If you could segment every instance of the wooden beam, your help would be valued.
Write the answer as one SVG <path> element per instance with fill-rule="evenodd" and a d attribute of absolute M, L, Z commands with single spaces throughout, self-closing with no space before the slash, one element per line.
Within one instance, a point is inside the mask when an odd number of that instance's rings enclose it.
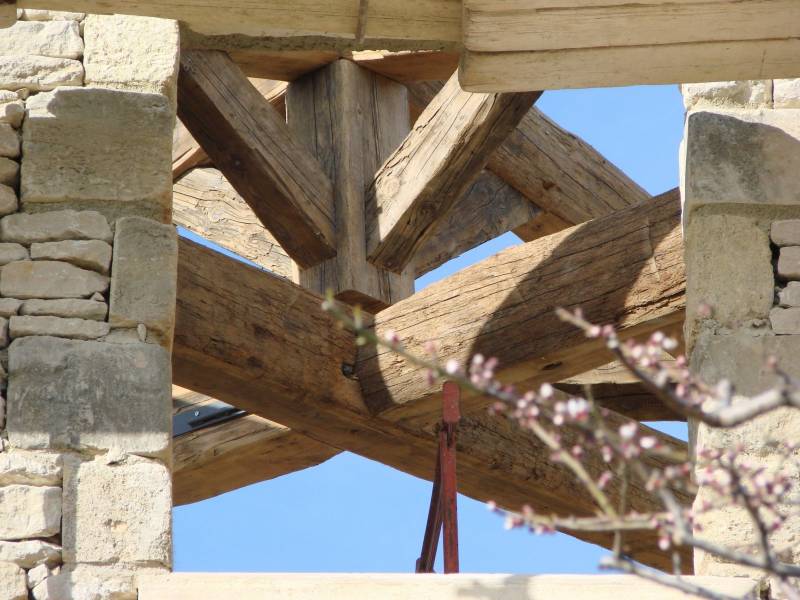
<path fill-rule="evenodd" d="M 518 123 L 538 97 L 537 93 L 515 95 L 471 94 L 462 91 L 454 75 L 422 114 L 409 135 L 378 171 L 367 195 L 366 221 L 368 258 L 375 264 L 397 272 L 405 267 L 418 249 L 433 234 L 436 225 L 455 202 L 475 180 L 491 154 Z"/>
<path fill-rule="evenodd" d="M 287 99 L 288 123 L 296 139 L 318 158 L 325 172 L 334 183 L 337 244 L 337 256 L 312 268 L 299 270 L 297 281 L 304 286 L 321 294 L 330 288 L 343 302 L 358 303 L 374 312 L 412 294 L 414 274 L 412 267 L 399 274 L 377 268 L 366 260 L 364 191 L 381 163 L 404 138 L 409 128 L 407 93 L 405 87 L 360 68 L 350 61 L 341 60 L 290 84 Z"/>
<path fill-rule="evenodd" d="M 593 400 L 599 405 L 637 421 L 686 421 L 685 416 L 678 414 L 666 406 L 659 398 L 655 396 L 640 383 L 594 383 L 589 385 Z M 584 397 L 586 393 L 584 384 L 560 383 L 555 385 L 557 389 L 568 394 Z"/>
<path fill-rule="evenodd" d="M 317 0 L 265 0 L 254 3 L 250 0 L 216 0 L 212 3 L 188 3 L 181 0 L 19 0 L 18 7 L 102 14 L 127 14 L 174 19 L 182 21 L 184 44 L 195 48 L 202 43 L 207 47 L 215 42 L 227 50 L 249 44 L 272 49 L 357 49 L 361 47 L 396 49 L 433 49 L 458 46 L 461 41 L 461 0 L 415 0 L 411 2 L 397 2 L 393 0 L 370 0 L 362 20 L 366 27 L 364 40 L 355 40 L 359 22 L 359 4 L 350 0 L 332 0 L 322 3 Z M 205 41 L 202 36 L 213 36 Z"/>
<path fill-rule="evenodd" d="M 460 56 L 459 52 L 437 51 L 402 51 L 398 52 L 380 51 L 355 51 L 344 56 L 360 66 L 393 80 L 404 83 L 445 80 L 449 78 L 457 68 Z"/>
<path fill-rule="evenodd" d="M 258 217 L 298 264 L 309 267 L 335 255 L 336 251 L 333 205 L 333 187 L 313 156 L 293 140 L 285 123 L 225 53 L 210 51 L 191 51 L 182 53 L 178 94 L 179 116 L 215 164 L 250 206 Z"/>
<path fill-rule="evenodd" d="M 591 219 L 604 216 L 647 199 L 650 195 L 581 138 L 563 129 L 533 106 L 490 157 L 486 166 L 544 211 L 569 224 L 579 224 Z M 427 106 L 442 87 L 440 82 L 427 82 L 408 85 L 411 99 L 419 106 Z"/>
<path fill-rule="evenodd" d="M 524 242 L 528 242 L 550 235 L 554 234 L 569 228 L 571 224 L 556 216 L 550 213 L 544 212 L 540 212 L 531 220 L 513 229 L 513 232 Z"/>
<path fill-rule="evenodd" d="M 179 505 L 197 502 L 241 487 L 281 476 L 320 464 L 339 452 L 335 449 L 293 432 L 289 428 L 254 415 L 247 415 L 233 420 L 178 436 L 173 440 L 173 504 Z M 214 399 L 173 385 L 174 415 L 203 406 Z"/>
<path fill-rule="evenodd" d="M 522 195 L 488 170 L 484 170 L 475 182 L 463 196 L 457 200 L 444 217 L 435 227 L 435 234 L 428 239 L 415 254 L 413 261 L 418 276 L 422 275 L 469 250 L 517 227 L 523 226 L 536 218 L 540 211 Z"/>
<path fill-rule="evenodd" d="M 376 316 L 375 327 L 379 336 L 390 330 L 398 332 L 411 352 L 423 352 L 423 344 L 430 340 L 439 344 L 439 359 L 466 362 L 475 353 L 498 357 L 504 366 L 503 378 L 511 383 L 538 385 L 545 381 L 556 382 L 610 362 L 612 358 L 597 340 L 587 340 L 578 329 L 559 320 L 553 310 L 557 305 L 569 309 L 582 308 L 589 319 L 596 322 L 617 324 L 622 335 L 640 334 L 683 321 L 685 285 L 680 199 L 669 196 L 655 199 L 547 237 L 502 252 L 429 287 Z M 438 394 L 431 392 L 424 373 L 397 359 L 391 352 L 364 349 L 359 358 L 357 371 L 367 405 L 374 413 L 412 419 L 430 419 L 439 409 Z M 473 408 L 482 409 L 486 400 L 475 398 Z"/>
<path fill-rule="evenodd" d="M 175 224 L 183 227 L 278 275 L 288 278 L 292 278 L 293 268 L 291 259 L 271 234 L 260 222 L 252 210 L 227 181 L 220 171 L 212 168 L 196 168 L 185 175 L 173 184 L 173 220 Z"/>
<path fill-rule="evenodd" d="M 358 380 L 351 378 L 356 340 L 319 309 L 321 298 L 299 287 L 182 239 L 180 243 L 177 318 L 173 358 L 174 382 L 285 425 L 302 434 L 339 449 L 347 449 L 419 477 L 432 478 L 437 445 L 433 424 L 439 419 L 436 409 L 427 418 L 410 420 L 397 411 L 377 415 L 362 399 Z M 564 468 L 549 461 L 549 452 L 528 433 L 482 412 L 467 413 L 459 431 L 459 491 L 479 500 L 495 499 L 501 506 L 517 509 L 525 502 L 544 512 L 591 514 L 592 501 Z M 659 308 L 654 299 L 620 316 L 627 332 L 646 329 L 643 319 L 667 320 L 682 302 L 682 286 L 669 286 L 669 277 L 663 259 L 673 256 L 662 238 L 657 210 L 638 216 L 653 220 L 652 232 L 646 226 L 638 235 L 620 236 L 619 247 L 625 246 L 625 254 L 640 254 L 641 284 L 663 293 Z M 645 563 L 668 569 L 672 563 L 657 547 L 655 536 L 647 533 L 625 537 L 633 556 Z M 596 366 L 602 358 L 596 346 L 579 336 L 562 335 L 557 326 L 554 335 L 567 351 L 595 355 L 584 363 Z M 630 507 L 640 511 L 657 510 L 657 502 L 640 485 L 631 488 Z M 580 268 L 582 254 L 577 247 L 577 258 L 560 262 L 562 268 Z M 602 457 L 586 457 L 591 472 L 603 470 Z M 608 547 L 612 540 L 608 536 L 589 535 L 582 538 Z M 395 368 L 388 365 L 386 382 L 396 390 Z M 651 234 L 657 253 L 641 256 Z M 655 433 L 678 451 L 685 446 L 670 437 Z M 412 403 L 426 403 L 432 392 L 425 388 Z M 530 353 L 524 358 L 538 365 L 553 353 L 538 358 Z M 600 244 L 600 250 L 613 251 L 614 245 Z M 652 286 L 654 275 L 662 278 L 660 286 Z M 449 305 L 459 313 L 457 296 Z M 468 398 L 464 408 L 475 407 L 475 402 Z M 500 295 L 497 284 L 486 289 Z M 420 324 L 430 313 L 419 313 Z M 687 552 L 684 565 L 692 565 Z M 539 369 L 525 369 L 526 376 Z M 584 287 L 580 278 L 574 287 Z M 636 296 L 646 302 L 648 295 Z M 469 336 L 469 321 L 464 334 Z"/>
<path fill-rule="evenodd" d="M 765 79 L 790 77 L 798 74 L 800 67 L 797 50 L 800 45 L 800 6 L 793 0 L 726 0 L 710 3 L 687 0 L 672 1 L 656 0 L 635 4 L 587 0 L 521 2 L 514 0 L 464 0 L 464 47 L 460 75 L 464 88 L 476 91 L 511 91 L 642 84 L 660 84 L 701 81 Z"/>
<path fill-rule="evenodd" d="M 0 28 L 5 28 L 14 25 L 17 19 L 17 9 L 16 0 L 0 0 Z"/>

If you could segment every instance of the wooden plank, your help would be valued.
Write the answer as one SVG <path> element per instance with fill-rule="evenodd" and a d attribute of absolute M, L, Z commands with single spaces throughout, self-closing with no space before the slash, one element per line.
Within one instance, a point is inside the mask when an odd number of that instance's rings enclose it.
<path fill-rule="evenodd" d="M 220 171 L 212 168 L 200 168 L 190 171 L 173 184 L 173 219 L 174 223 L 253 262 L 278 275 L 288 278 L 292 278 L 293 268 L 291 259 L 271 234 L 261 223 L 248 205 L 227 181 Z"/>
<path fill-rule="evenodd" d="M 541 212 L 521 194 L 509 186 L 497 176 L 485 169 L 467 192 L 455 202 L 443 219 L 436 226 L 435 234 L 426 241 L 415 255 L 413 261 L 418 276 L 422 275 L 469 250 L 519 226 L 525 226 Z"/>
<path fill-rule="evenodd" d="M 178 92 L 179 116 L 212 160 L 298 265 L 309 267 L 335 255 L 336 249 L 333 208 L 333 187 L 314 157 L 294 141 L 285 123 L 225 53 L 210 51 L 190 51 L 182 53 Z"/>
<path fill-rule="evenodd" d="M 593 383 L 590 387 L 593 400 L 599 405 L 637 421 L 686 421 L 685 416 L 679 414 L 670 409 L 657 397 L 639 383 Z M 555 385 L 557 389 L 568 394 L 585 397 L 585 385 L 560 383 Z"/>
<path fill-rule="evenodd" d="M 556 89 L 685 83 L 712 81 L 792 78 L 800 74 L 800 39 L 766 39 L 760 40 L 676 44 L 672 45 L 574 49 L 540 52 L 517 52 L 485 53 L 465 51 L 462 55 L 459 71 L 459 78 L 464 89 L 477 92 L 511 92 L 532 89 Z"/>
<path fill-rule="evenodd" d="M 248 77 L 289 82 L 326 65 L 339 58 L 339 52 L 324 50 L 282 50 L 237 49 L 229 51 L 229 55 Z"/>
<path fill-rule="evenodd" d="M 553 50 L 641 46 L 774 39 L 800 38 L 800 4 L 794 0 L 731 0 L 710 2 L 698 0 L 663 0 L 632 4 L 620 1 L 602 2 L 595 0 L 464 0 L 464 45 L 467 50 L 479 52 L 546 51 Z"/>
<path fill-rule="evenodd" d="M 304 286 L 321 294 L 330 288 L 342 302 L 359 303 L 374 312 L 412 294 L 414 273 L 411 267 L 399 275 L 377 268 L 366 261 L 364 191 L 380 164 L 404 138 L 409 128 L 407 92 L 403 86 L 365 70 L 346 60 L 339 60 L 329 66 L 292 83 L 287 96 L 288 122 L 295 138 L 318 158 L 326 174 L 334 182 L 337 243 L 337 256 L 309 269 L 300 269 L 296 280 Z"/>
<path fill-rule="evenodd" d="M 435 227 L 455 202 L 475 180 L 495 149 L 516 126 L 538 97 L 538 93 L 514 95 L 472 94 L 462 91 L 454 74 L 420 116 L 412 131 L 378 171 L 367 195 L 366 219 L 368 259 L 375 264 L 394 271 L 400 271 L 410 262 L 414 254 L 435 231 Z"/>
<path fill-rule="evenodd" d="M 344 56 L 360 66 L 396 81 L 403 83 L 446 80 L 457 70 L 460 55 L 458 52 L 438 51 L 403 51 L 399 52 L 379 51 L 355 51 Z"/>
<path fill-rule="evenodd" d="M 336 322 L 320 308 L 321 298 L 293 284 L 181 239 L 179 253 L 177 318 L 173 357 L 173 375 L 175 383 L 283 424 L 302 434 L 334 447 L 346 449 L 425 479 L 433 476 L 438 437 L 431 426 L 438 416 L 424 426 L 374 415 L 362 399 L 357 380 L 349 376 L 356 351 L 355 338 L 338 327 Z M 594 505 L 584 490 L 563 467 L 548 460 L 551 453 L 528 433 L 504 419 L 491 418 L 483 411 L 479 414 L 467 414 L 459 428 L 458 456 L 460 492 L 480 500 L 495 499 L 501 506 L 517 509 L 525 502 L 544 512 L 592 514 Z M 656 537 L 647 533 L 625 536 L 633 556 L 647 564 L 670 569 L 670 559 L 657 549 Z M 630 508 L 644 512 L 658 508 L 656 501 L 641 485 L 631 486 Z M 601 456 L 588 456 L 585 462 L 592 473 L 605 469 Z M 587 535 L 582 538 L 608 547 L 612 542 L 608 536 Z M 653 433 L 679 452 L 686 445 L 669 437 Z M 572 348 L 588 345 L 585 340 L 572 340 Z M 691 565 L 690 554 L 686 553 L 684 564 Z M 428 389 L 418 399 L 424 402 Z"/>
<path fill-rule="evenodd" d="M 179 505 L 197 502 L 244 486 L 278 477 L 320 464 L 339 452 L 335 449 L 293 432 L 289 428 L 254 415 L 248 415 L 179 436 L 173 440 L 173 504 Z M 173 385 L 174 414 L 199 407 L 214 399 Z"/>
<path fill-rule="evenodd" d="M 362 44 L 356 40 L 359 6 L 352 0 L 331 0 L 324 2 L 317 0 L 217 0 L 213 2 L 186 2 L 182 0 L 19 0 L 19 8 L 48 9 L 100 14 L 129 14 L 181 20 L 186 32 L 221 37 L 217 43 L 233 45 L 247 42 L 229 39 L 238 36 L 257 39 L 262 47 L 274 49 L 356 49 L 363 47 L 398 49 L 430 49 L 458 46 L 461 41 L 461 0 L 455 0 L 369 0 L 365 17 L 366 34 Z"/>
<path fill-rule="evenodd" d="M 551 213 L 541 212 L 529 221 L 513 229 L 513 231 L 522 241 L 529 242 L 564 230 L 572 225 Z"/>
<path fill-rule="evenodd" d="M 535 387 L 545 381 L 556 382 L 610 362 L 612 358 L 597 340 L 587 340 L 581 331 L 557 318 L 553 309 L 558 306 L 569 309 L 582 308 L 588 318 L 596 322 L 617 324 L 622 335 L 641 334 L 683 321 L 685 282 L 680 199 L 669 196 L 655 199 L 547 237 L 502 252 L 429 287 L 375 316 L 375 326 L 378 336 L 391 329 L 400 335 L 409 351 L 421 353 L 426 340 L 439 344 L 438 358 L 466 362 L 474 352 L 501 358 L 503 380 Z M 367 406 L 375 413 L 407 419 L 428 419 L 438 411 L 439 395 L 431 391 L 424 374 L 385 350 L 364 349 L 359 356 L 357 372 Z M 464 406 L 482 410 L 486 400 L 479 398 L 465 400 Z"/>
<path fill-rule="evenodd" d="M 601 217 L 644 200 L 650 195 L 581 138 L 563 129 L 533 106 L 490 158 L 486 166 L 544 211 L 570 224 L 578 224 L 597 217 Z M 418 105 L 427 106 L 442 86 L 437 81 L 409 85 L 410 96 Z M 551 220 L 550 229 L 555 221 Z"/>

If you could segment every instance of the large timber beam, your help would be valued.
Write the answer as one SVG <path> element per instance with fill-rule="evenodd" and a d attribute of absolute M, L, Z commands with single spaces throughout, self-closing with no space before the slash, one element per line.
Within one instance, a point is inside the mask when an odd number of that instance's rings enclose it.
<path fill-rule="evenodd" d="M 715 2 L 700 2 L 696 0 L 655 0 L 633 4 L 619 0 L 544 0 L 533 2 L 510 0 L 465 0 L 463 29 L 465 53 L 461 57 L 460 78 L 465 89 L 476 91 L 512 91 L 708 81 L 786 78 L 800 75 L 800 5 L 794 0 L 722 0 Z"/>
<path fill-rule="evenodd" d="M 532 385 L 562 380 L 607 363 L 613 359 L 596 340 L 587 340 L 576 328 L 559 320 L 553 310 L 557 305 L 569 309 L 582 308 L 589 319 L 597 322 L 618 324 L 623 335 L 634 335 L 683 321 L 685 284 L 680 200 L 669 194 L 500 253 L 435 284 L 375 316 L 375 328 L 379 336 L 390 330 L 397 331 L 411 351 L 420 353 L 426 340 L 439 343 L 439 358 L 466 361 L 475 353 L 498 357 L 504 366 L 504 380 Z M 431 391 L 424 374 L 385 350 L 364 349 L 360 357 L 357 370 L 366 403 L 373 412 L 408 419 L 429 419 L 438 412 L 439 396 Z M 476 397 L 473 407 L 481 409 L 485 401 Z"/>
<path fill-rule="evenodd" d="M 338 453 L 336 449 L 294 432 L 282 425 L 254 415 L 248 415 L 177 436 L 173 442 L 173 504 L 179 505 L 197 502 L 251 484 L 281 476 L 320 464 Z M 173 385 L 174 415 L 197 409 L 215 400 Z"/>
<path fill-rule="evenodd" d="M 314 157 L 292 138 L 287 125 L 226 54 L 214 51 L 193 51 L 182 53 L 178 92 L 179 117 L 213 161 L 293 259 L 302 266 L 310 267 L 336 254 L 332 184 Z"/>
<path fill-rule="evenodd" d="M 356 354 L 355 340 L 319 308 L 319 296 L 182 239 L 180 250 L 177 322 L 173 360 L 175 382 L 280 423 L 335 448 L 346 449 L 420 477 L 431 478 L 436 455 L 435 415 L 412 422 L 397 412 L 377 416 L 362 399 L 358 381 L 350 378 Z M 459 437 L 460 491 L 479 500 L 494 499 L 504 507 L 517 508 L 526 502 L 543 511 L 591 513 L 594 505 L 565 469 L 549 461 L 549 452 L 527 433 L 502 420 L 479 413 L 465 415 Z M 642 286 L 652 281 L 654 274 L 668 280 L 667 271 L 654 271 L 650 262 L 666 267 L 660 259 L 670 244 L 659 243 L 660 225 L 657 211 L 641 210 L 640 219 L 650 218 L 655 224 L 633 236 L 620 236 L 618 253 L 612 245 L 604 244 L 605 252 L 630 254 L 630 242 L 647 243 L 649 260 L 641 260 Z M 667 320 L 680 312 L 682 287 L 665 283 L 652 292 L 662 294 L 660 310 L 654 298 L 639 310 L 616 310 L 626 331 L 647 329 L 644 319 Z M 646 534 L 628 537 L 631 553 L 643 562 L 668 569 L 671 561 L 656 549 L 654 536 Z M 555 335 L 566 351 L 595 357 L 583 363 L 598 366 L 608 361 L 598 346 L 578 335 L 570 336 L 556 328 Z M 651 495 L 638 485 L 631 491 L 630 506 L 644 512 L 658 507 Z M 604 469 L 601 457 L 587 457 L 587 466 L 592 472 Z M 561 268 L 581 268 L 580 246 L 577 261 L 562 261 Z M 583 538 L 607 546 L 612 542 L 607 536 L 590 536 Z M 420 392 L 418 402 L 425 404 L 430 395 L 429 388 Z M 524 360 L 539 363 L 535 352 L 528 352 Z M 586 289 L 585 280 L 577 279 L 571 286 Z M 610 295 L 607 300 L 625 302 L 625 296 Z M 543 343 L 544 358 L 549 361 L 548 344 Z M 665 442 L 680 448 L 680 443 L 665 437 Z M 507 296 L 509 288 L 502 292 L 495 285 L 488 287 Z M 540 335 L 533 343 L 543 344 Z M 418 314 L 424 322 L 428 313 Z M 456 297 L 452 308 L 459 309 Z"/>
<path fill-rule="evenodd" d="M 367 195 L 367 212 L 366 217 L 368 257 L 373 263 L 398 272 L 408 264 L 417 250 L 435 232 L 435 226 L 474 181 L 494 150 L 516 126 L 540 95 L 535 93 L 513 95 L 473 94 L 462 91 L 455 74 L 423 112 L 409 135 L 378 171 Z"/>
<path fill-rule="evenodd" d="M 216 0 L 212 2 L 187 2 L 180 0 L 18 0 L 17 7 L 101 14 L 128 14 L 180 20 L 183 26 L 182 37 L 189 47 L 214 44 L 225 49 L 257 45 L 266 49 L 356 49 L 364 47 L 408 50 L 450 48 L 458 47 L 461 41 L 461 0 L 416 0 L 412 2 L 398 2 L 394 0 L 372 0 L 360 11 L 359 3 L 352 0 L 260 0 Z"/>
<path fill-rule="evenodd" d="M 581 138 L 563 129 L 536 108 L 532 106 L 516 127 L 490 156 L 486 166 L 544 211 L 571 225 L 582 223 L 591 219 L 605 216 L 613 212 L 647 199 L 650 195 Z M 407 85 L 411 101 L 419 107 L 427 107 L 441 89 L 442 83 L 433 81 Z"/>

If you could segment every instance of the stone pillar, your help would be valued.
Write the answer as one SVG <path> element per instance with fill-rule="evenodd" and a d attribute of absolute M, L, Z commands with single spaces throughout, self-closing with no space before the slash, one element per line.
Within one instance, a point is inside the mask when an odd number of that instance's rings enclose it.
<path fill-rule="evenodd" d="M 176 22 L 136 17 L 106 17 L 24 10 L 15 25 L 0 32 L 0 342 L 4 398 L 0 431 L 0 600 L 40 600 L 136 599 L 136 574 L 171 568 L 171 347 L 174 321 L 177 238 L 171 222 L 171 147 L 174 122 L 179 42 Z"/>
<path fill-rule="evenodd" d="M 687 275 L 687 305 L 686 336 L 692 370 L 708 383 L 729 379 L 741 394 L 753 395 L 771 386 L 775 376 L 764 368 L 769 356 L 776 356 L 782 368 L 800 377 L 800 203 L 800 80 L 701 83 L 682 87 L 688 112 L 682 152 L 682 188 Z M 731 448 L 741 444 L 744 458 L 773 470 L 786 467 L 769 441 L 800 440 L 800 411 L 779 410 L 733 430 L 719 430 L 703 426 L 691 428 L 696 453 L 705 448 Z M 703 535 L 729 547 L 746 551 L 757 538 L 745 510 L 727 506 L 700 518 Z M 800 520 L 795 516 L 772 538 L 783 560 L 800 564 L 800 546 L 796 543 Z M 701 551 L 694 556 L 696 575 L 742 575 L 744 570 Z M 701 486 L 695 506 L 713 498 L 711 488 Z M 800 486 L 800 472 L 790 474 Z"/>

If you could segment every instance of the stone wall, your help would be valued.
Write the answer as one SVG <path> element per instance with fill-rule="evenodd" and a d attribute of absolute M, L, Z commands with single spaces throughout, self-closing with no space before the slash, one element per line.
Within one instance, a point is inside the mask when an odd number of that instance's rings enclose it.
<path fill-rule="evenodd" d="M 0 600 L 135 599 L 135 574 L 171 568 L 171 412 L 170 352 L 174 319 L 177 240 L 171 222 L 171 143 L 175 112 L 178 48 L 177 23 L 154 19 L 24 10 L 15 26 L 0 31 L 0 348 L 0 382 L 5 400 L 0 403 Z"/>
<path fill-rule="evenodd" d="M 771 386 L 777 377 L 765 367 L 769 357 L 776 356 L 781 367 L 800 377 L 800 215 L 800 80 L 710 83 L 682 86 L 687 113 L 682 155 L 682 188 L 687 275 L 687 318 L 685 331 L 692 370 L 709 383 L 729 379 L 740 394 L 755 394 Z M 731 431 L 692 426 L 691 435 L 695 450 L 741 448 L 741 458 L 772 470 L 788 468 L 771 442 L 797 441 L 800 434 L 800 411 L 783 409 Z M 724 507 L 707 513 L 699 522 L 704 534 L 723 544 L 749 552 L 756 537 L 749 518 L 742 508 Z M 795 540 L 800 531 L 800 519 L 795 514 L 773 538 L 784 560 L 800 564 L 800 547 Z M 742 574 L 740 569 L 702 551 L 695 555 L 695 572 L 700 575 Z M 715 500 L 712 490 L 701 483 L 696 506 Z M 800 484 L 800 473 L 790 472 L 794 481 Z"/>

